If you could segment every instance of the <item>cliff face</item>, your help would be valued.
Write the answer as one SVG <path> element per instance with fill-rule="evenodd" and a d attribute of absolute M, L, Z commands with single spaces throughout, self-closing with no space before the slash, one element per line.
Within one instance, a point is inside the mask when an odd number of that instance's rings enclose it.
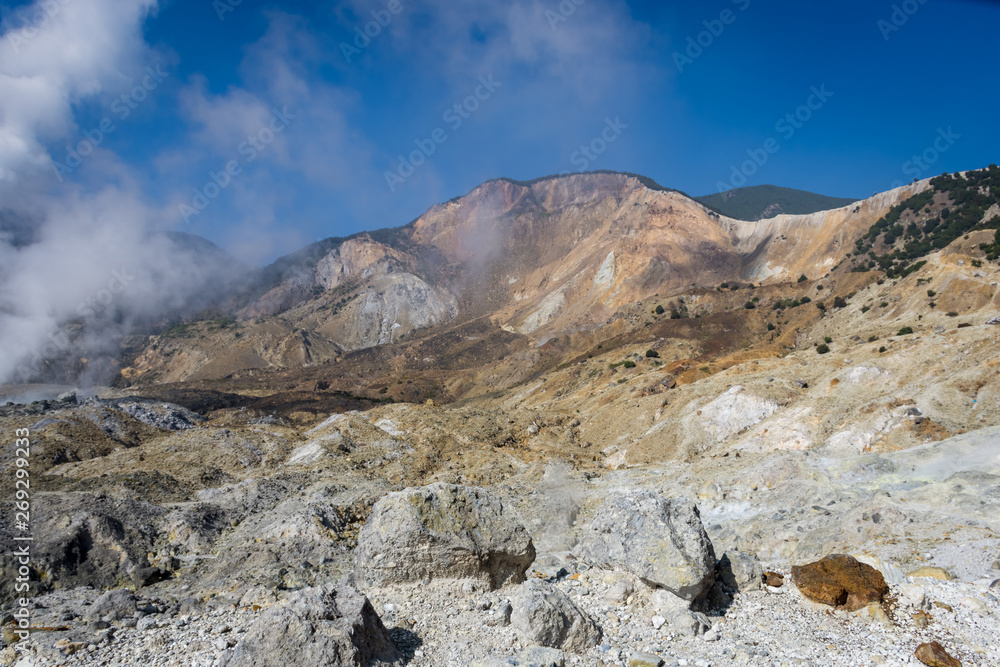
<path fill-rule="evenodd" d="M 344 352 L 397 342 L 414 331 L 482 317 L 508 332 L 541 341 L 568 333 L 592 330 L 620 317 L 644 299 L 687 294 L 728 281 L 775 283 L 792 281 L 804 274 L 816 279 L 836 267 L 853 248 L 854 242 L 894 205 L 928 186 L 924 181 L 836 210 L 746 222 L 718 215 L 679 192 L 652 189 L 626 174 L 601 173 L 555 177 L 524 185 L 503 179 L 487 182 L 463 197 L 434 207 L 410 225 L 393 233 L 363 234 L 341 242 L 312 265 L 303 265 L 237 314 L 242 337 L 210 342 L 175 340 L 168 347 L 184 347 L 184 371 L 168 356 L 145 354 L 129 372 L 131 378 L 156 369 L 175 379 L 205 375 L 196 360 L 217 357 L 210 348 L 223 340 L 235 367 L 282 368 L 324 363 Z"/>

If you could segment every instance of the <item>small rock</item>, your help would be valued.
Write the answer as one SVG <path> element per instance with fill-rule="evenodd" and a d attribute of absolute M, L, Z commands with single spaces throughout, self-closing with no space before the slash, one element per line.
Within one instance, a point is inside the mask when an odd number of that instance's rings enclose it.
<path fill-rule="evenodd" d="M 867 610 L 870 617 L 874 622 L 887 626 L 891 626 L 892 622 L 886 612 L 880 604 L 873 603 L 868 605 Z"/>
<path fill-rule="evenodd" d="M 156 618 L 152 616 L 145 616 L 137 621 L 136 626 L 137 631 L 145 631 L 157 628 L 159 624 Z"/>
<path fill-rule="evenodd" d="M 665 662 L 658 656 L 654 654 L 642 652 L 633 652 L 629 658 L 629 667 L 661 667 Z"/>
<path fill-rule="evenodd" d="M 946 650 L 937 642 L 933 642 L 921 644 L 915 651 L 915 657 L 923 663 L 931 667 L 961 667 L 962 663 L 948 654 Z"/>
<path fill-rule="evenodd" d="M 565 667 L 565 656 L 563 652 L 557 649 L 538 647 L 531 647 L 514 656 L 488 658 L 472 662 L 470 667 Z"/>
<path fill-rule="evenodd" d="M 57 396 L 56 401 L 63 403 L 77 403 L 77 393 L 74 391 L 68 391 Z"/>
<path fill-rule="evenodd" d="M 490 617 L 487 622 L 487 625 L 497 627 L 505 627 L 509 625 L 513 609 L 511 603 L 508 601 L 504 601 L 499 607 L 493 610 Z"/>
<path fill-rule="evenodd" d="M 940 567 L 924 566 L 907 573 L 907 576 L 913 578 L 932 578 L 945 581 L 952 580 L 953 576 L 946 570 Z"/>
<path fill-rule="evenodd" d="M 960 600 L 960 605 L 965 608 L 983 617 L 988 616 L 990 613 L 988 605 L 982 600 L 971 597 L 966 597 Z"/>
<path fill-rule="evenodd" d="M 779 573 L 769 571 L 764 573 L 764 583 L 771 587 L 780 588 L 784 582 L 784 576 Z"/>
<path fill-rule="evenodd" d="M 686 610 L 677 614 L 670 618 L 671 627 L 678 635 L 689 637 L 695 637 L 705 633 L 710 627 L 708 620 L 703 614 L 689 610 Z"/>
<path fill-rule="evenodd" d="M 718 631 L 710 628 L 703 636 L 703 640 L 707 642 L 714 642 L 719 640 L 720 638 Z"/>
<path fill-rule="evenodd" d="M 652 626 L 655 630 L 659 630 L 666 622 L 666 619 L 662 616 L 657 615 L 653 616 L 651 620 Z"/>
<path fill-rule="evenodd" d="M 620 579 L 613 584 L 603 596 L 604 599 L 614 604 L 623 604 L 634 591 L 633 584 L 629 581 L 624 579 Z"/>
<path fill-rule="evenodd" d="M 996 560 L 992 562 L 991 569 L 993 570 L 1000 570 L 1000 560 Z"/>
<path fill-rule="evenodd" d="M 930 608 L 923 588 L 917 584 L 902 584 L 897 586 L 898 598 L 899 602 L 902 606 L 909 607 L 919 610 L 925 610 Z"/>

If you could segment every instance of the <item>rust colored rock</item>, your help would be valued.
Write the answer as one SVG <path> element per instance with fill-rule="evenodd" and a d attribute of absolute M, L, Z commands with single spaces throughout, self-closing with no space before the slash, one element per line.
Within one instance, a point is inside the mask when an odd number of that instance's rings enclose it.
<path fill-rule="evenodd" d="M 862 563 L 851 556 L 834 554 L 810 564 L 792 567 L 792 579 L 804 596 L 814 601 L 849 611 L 855 611 L 865 607 L 871 603 L 880 603 L 888 587 L 881 573 L 867 564 Z"/>
<path fill-rule="evenodd" d="M 784 582 L 784 576 L 779 573 L 769 571 L 764 573 L 765 582 L 768 586 L 775 587 L 781 587 Z"/>
<path fill-rule="evenodd" d="M 933 642 L 921 644 L 916 650 L 915 657 L 923 663 L 931 667 L 961 667 L 962 663 L 948 654 L 946 650 L 937 642 Z"/>

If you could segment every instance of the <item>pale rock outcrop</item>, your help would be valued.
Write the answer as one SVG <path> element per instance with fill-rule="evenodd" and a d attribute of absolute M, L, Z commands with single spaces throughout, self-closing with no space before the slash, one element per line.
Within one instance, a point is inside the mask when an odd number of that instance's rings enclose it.
<path fill-rule="evenodd" d="M 383 275 L 399 271 L 407 264 L 406 257 L 400 252 L 388 246 L 374 241 L 367 234 L 359 237 L 347 240 L 320 260 L 316 267 L 316 283 L 331 291 L 351 278 L 367 279 L 377 275 Z"/>
<path fill-rule="evenodd" d="M 776 412 L 780 406 L 773 400 L 764 398 L 745 392 L 742 386 L 736 385 L 700 409 L 701 417 L 695 415 L 705 433 L 717 443 L 721 443 L 730 437 L 751 426 L 756 425 Z"/>
<path fill-rule="evenodd" d="M 327 326 L 321 328 L 322 333 L 337 341 L 346 350 L 355 350 L 393 342 L 401 335 L 413 330 L 447 322 L 458 314 L 458 304 L 454 296 L 443 290 L 435 288 L 414 274 L 402 272 L 376 277 L 369 282 L 356 301 L 349 305 L 342 317 Z"/>

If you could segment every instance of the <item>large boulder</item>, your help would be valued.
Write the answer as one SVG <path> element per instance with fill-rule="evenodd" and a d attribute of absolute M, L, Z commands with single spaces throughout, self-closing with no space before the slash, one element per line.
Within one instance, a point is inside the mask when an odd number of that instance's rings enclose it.
<path fill-rule="evenodd" d="M 305 589 L 294 594 L 284 604 L 270 608 L 255 621 L 235 648 L 223 653 L 218 667 L 314 667 L 394 665 L 401 662 L 402 657 L 368 599 L 348 584 L 328 584 L 321 587 Z"/>
<path fill-rule="evenodd" d="M 696 505 L 690 501 L 666 498 L 646 490 L 629 492 L 610 498 L 597 509 L 594 520 L 584 528 L 577 554 L 583 560 L 607 569 L 620 569 L 630 572 L 651 586 L 665 589 L 686 600 L 693 600 L 702 596 L 713 584 L 716 561 L 712 544 L 702 524 Z"/>
<path fill-rule="evenodd" d="M 379 585 L 441 579 L 475 579 L 490 588 L 524 581 L 526 571 L 535 558 L 535 550 L 529 534 L 500 500 L 480 488 L 437 483 L 432 485 L 389 494 L 377 502 L 359 535 L 355 556 L 358 584 Z"/>
<path fill-rule="evenodd" d="M 531 580 L 519 588 L 513 602 L 512 624 L 525 640 L 542 646 L 556 648 L 574 652 L 582 652 L 600 643 L 602 632 L 590 617 L 576 606 L 568 596 L 550 584 L 537 580 Z"/>
<path fill-rule="evenodd" d="M 791 572 L 794 583 L 805 597 L 816 602 L 854 612 L 872 603 L 880 603 L 888 589 L 882 574 L 872 567 L 859 561 L 851 556 L 834 554 L 815 562 L 800 566 L 793 566 Z"/>
<path fill-rule="evenodd" d="M 129 591 L 122 589 L 114 589 L 106 592 L 99 596 L 87 611 L 87 616 L 94 620 L 117 621 L 132 618 L 137 610 L 137 597 Z"/>

